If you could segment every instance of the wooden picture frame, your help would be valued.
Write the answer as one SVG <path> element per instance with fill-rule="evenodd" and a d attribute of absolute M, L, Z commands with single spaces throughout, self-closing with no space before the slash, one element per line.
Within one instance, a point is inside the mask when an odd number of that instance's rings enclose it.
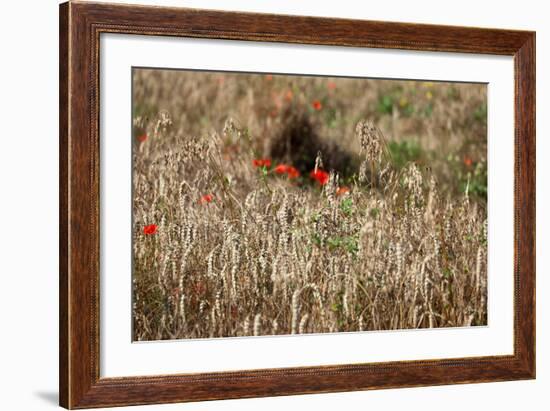
<path fill-rule="evenodd" d="M 330 392 L 528 379 L 535 378 L 535 32 L 413 24 L 198 10 L 192 9 L 68 2 L 60 5 L 60 323 L 60 405 L 67 408 L 83 408 Z M 445 52 L 480 53 L 514 57 L 515 86 L 514 271 L 514 355 L 502 356 L 325 366 L 170 375 L 146 377 L 100 378 L 99 365 L 99 116 L 99 55 L 101 33 L 117 33 L 214 39 L 246 40 Z"/>

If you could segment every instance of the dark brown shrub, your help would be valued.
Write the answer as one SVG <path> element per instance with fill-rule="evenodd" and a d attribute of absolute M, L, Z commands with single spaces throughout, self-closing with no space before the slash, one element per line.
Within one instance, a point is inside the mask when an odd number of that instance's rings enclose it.
<path fill-rule="evenodd" d="M 270 155 L 274 160 L 293 165 L 304 175 L 314 169 L 316 157 L 320 151 L 323 162 L 323 168 L 328 171 L 334 170 L 344 177 L 350 176 L 358 170 L 359 158 L 355 155 L 344 150 L 335 143 L 324 138 L 318 134 L 318 127 L 305 110 L 293 105 L 283 110 L 280 119 L 280 125 L 275 131 L 271 140 Z"/>

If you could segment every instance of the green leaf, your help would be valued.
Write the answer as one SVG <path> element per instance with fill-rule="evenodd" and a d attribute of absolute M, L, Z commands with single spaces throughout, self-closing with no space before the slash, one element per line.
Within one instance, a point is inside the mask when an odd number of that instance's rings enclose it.
<path fill-rule="evenodd" d="M 353 212 L 353 200 L 350 198 L 346 198 L 341 201 L 340 206 L 341 211 L 347 216 L 350 216 Z"/>
<path fill-rule="evenodd" d="M 377 110 L 381 113 L 384 114 L 392 114 L 393 112 L 393 106 L 394 104 L 393 97 L 389 95 L 385 95 L 380 98 L 379 98 Z"/>

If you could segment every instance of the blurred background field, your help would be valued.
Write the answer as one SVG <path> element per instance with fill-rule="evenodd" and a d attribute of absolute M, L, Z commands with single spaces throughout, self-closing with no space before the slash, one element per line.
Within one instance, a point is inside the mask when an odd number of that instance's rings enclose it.
<path fill-rule="evenodd" d="M 174 138 L 203 135 L 222 130 L 227 119 L 232 118 L 249 131 L 256 157 L 270 156 L 273 144 L 285 139 L 288 132 L 289 113 L 303 113 L 317 138 L 326 141 L 333 141 L 347 153 L 358 153 L 358 142 L 355 136 L 355 126 L 361 119 L 370 119 L 382 132 L 387 141 L 393 165 L 399 169 L 412 160 L 421 167 L 430 167 L 444 191 L 456 195 L 468 189 L 475 198 L 486 201 L 487 189 L 487 89 L 485 84 L 321 77 L 163 70 L 134 69 L 134 117 L 142 117 L 152 121 L 159 112 L 165 111 L 170 114 Z M 311 136 L 301 136 L 307 146 L 308 166 L 315 160 L 317 146 L 311 142 Z"/>

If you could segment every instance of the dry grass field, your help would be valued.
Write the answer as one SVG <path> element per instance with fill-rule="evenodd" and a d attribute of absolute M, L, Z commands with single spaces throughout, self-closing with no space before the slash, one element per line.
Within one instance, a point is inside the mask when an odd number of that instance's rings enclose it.
<path fill-rule="evenodd" d="M 134 341 L 149 340 L 385 330 L 486 325 L 487 319 L 486 227 L 487 165 L 486 85 L 273 75 L 133 69 L 133 319 Z"/>

